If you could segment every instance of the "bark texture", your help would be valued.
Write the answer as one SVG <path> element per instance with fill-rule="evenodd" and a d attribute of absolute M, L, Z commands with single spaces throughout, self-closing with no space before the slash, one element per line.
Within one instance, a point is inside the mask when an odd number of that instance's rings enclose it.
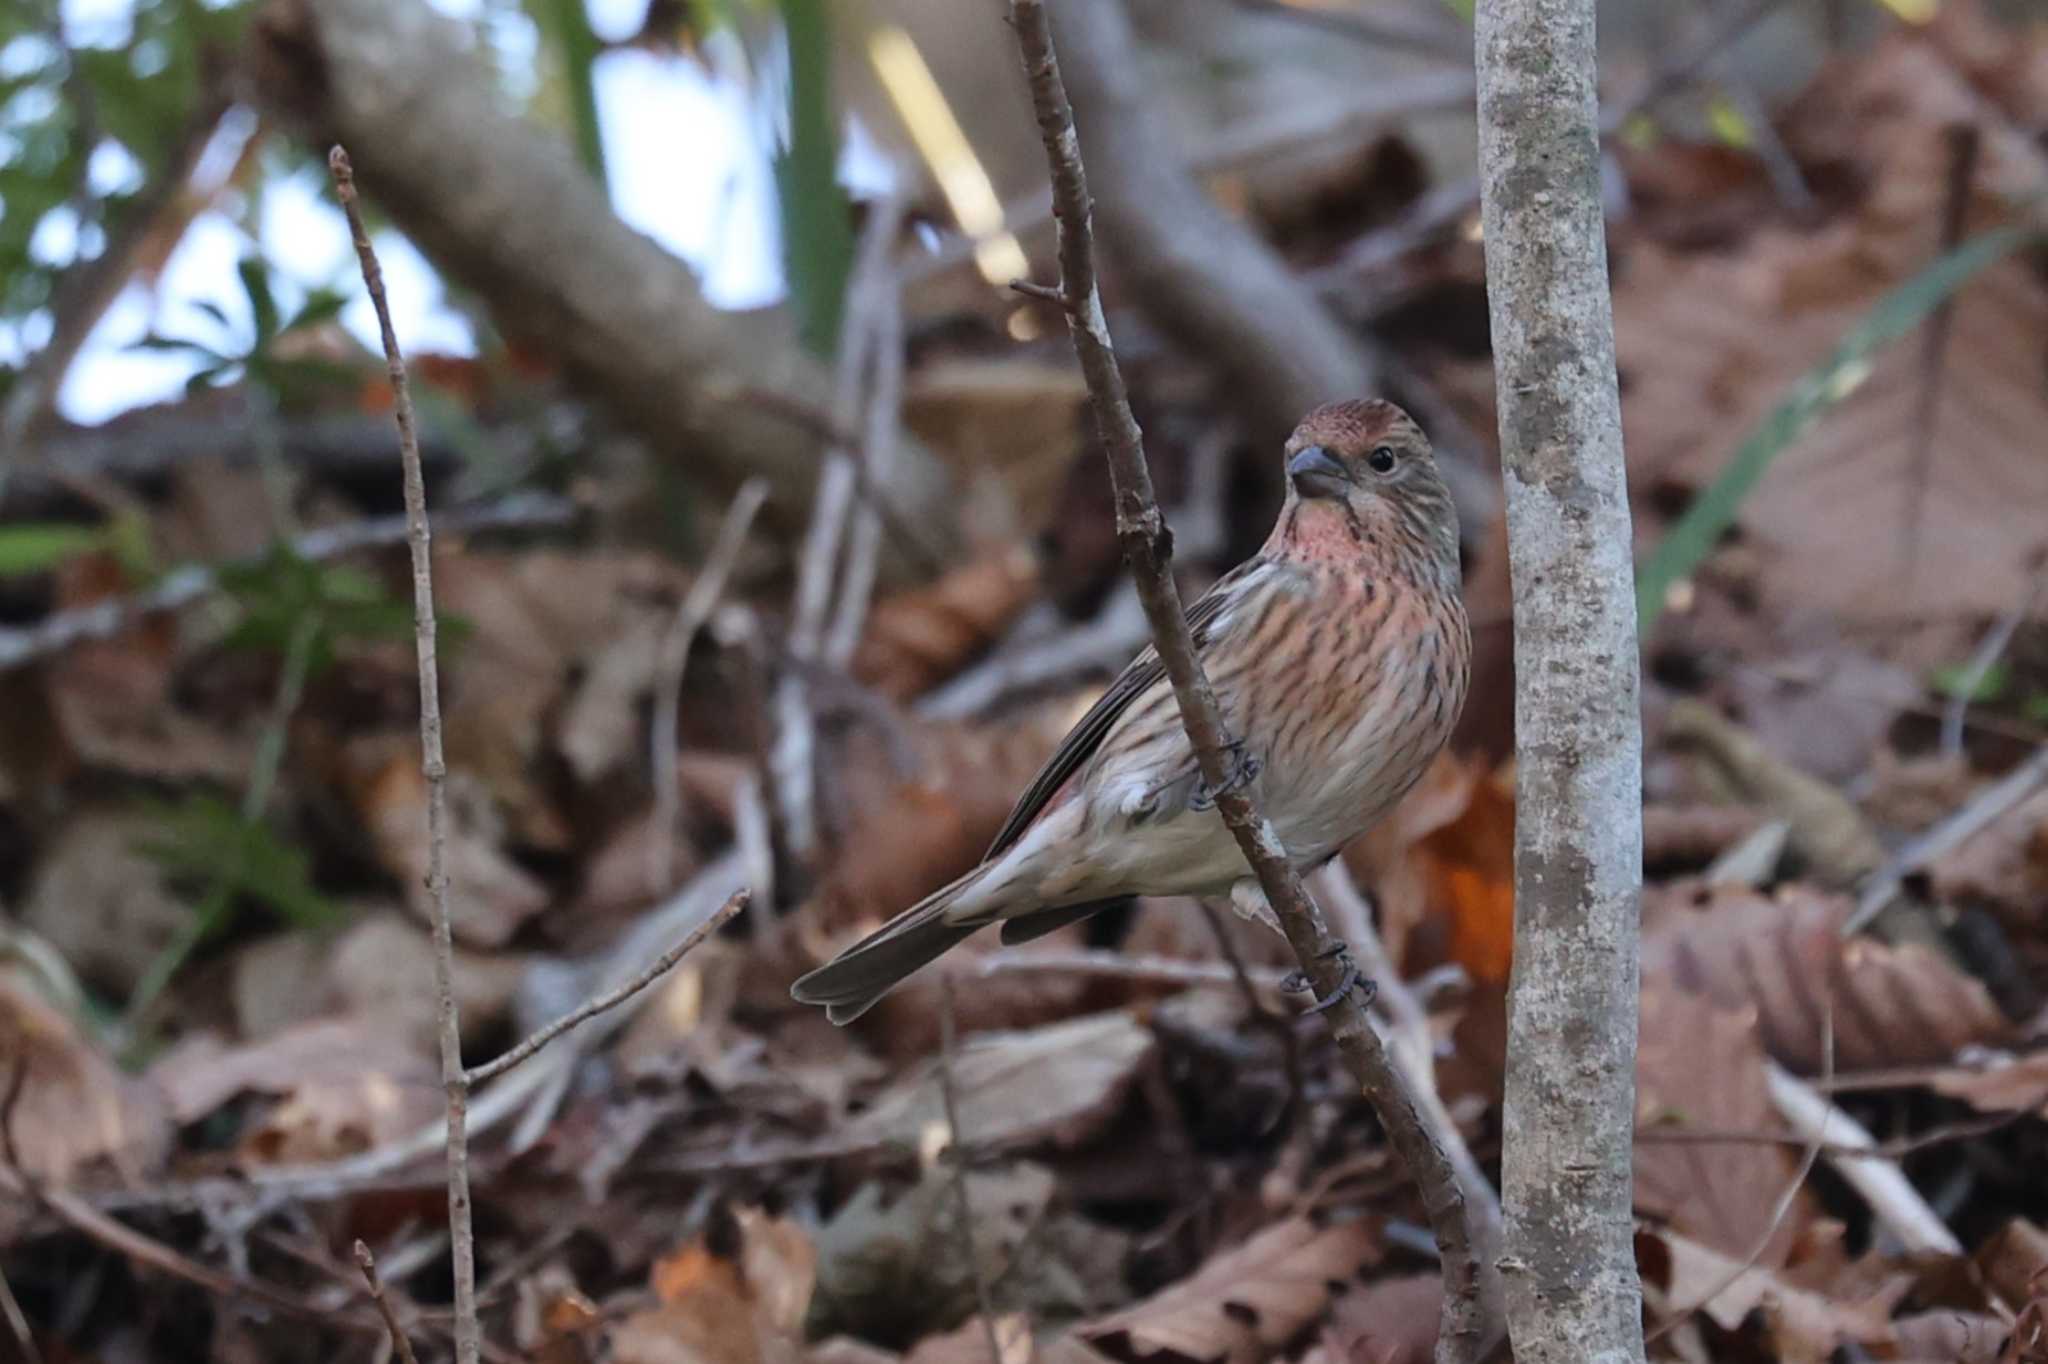
<path fill-rule="evenodd" d="M 722 313 L 706 301 L 690 268 L 620 220 L 567 145 L 502 108 L 492 78 L 460 27 L 420 0 L 271 0 L 253 28 L 249 64 L 257 101 L 318 146 L 347 145 L 365 193 L 453 280 L 479 295 L 505 333 L 555 358 L 581 387 L 663 453 L 687 459 L 716 486 L 729 490 L 753 473 L 767 477 L 773 490 L 770 514 L 783 526 L 802 526 L 822 462 L 815 433 L 757 394 L 766 392 L 808 407 L 832 389 L 827 370 L 800 349 L 788 319 L 778 312 Z M 954 531 L 951 478 L 930 452 L 907 441 L 897 450 L 883 496 L 896 513 L 944 542 Z"/>
<path fill-rule="evenodd" d="M 1627 497 L 1599 179 L 1593 0 L 1480 0 L 1476 17 L 1482 203 L 1506 501 L 1517 667 L 1517 911 L 1504 1114 L 1505 1275 L 1512 1350 L 1522 1363 L 1640 1361 L 1644 1356 L 1631 1218 L 1634 1064 L 1638 1011 L 1638 917 L 1641 877 L 1639 666 Z"/>

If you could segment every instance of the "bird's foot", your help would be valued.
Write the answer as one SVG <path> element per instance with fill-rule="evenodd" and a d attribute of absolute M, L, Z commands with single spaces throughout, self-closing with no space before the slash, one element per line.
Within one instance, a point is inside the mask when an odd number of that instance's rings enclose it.
<path fill-rule="evenodd" d="M 1307 1017 L 1327 1012 L 1356 990 L 1362 993 L 1361 1004 L 1369 1005 L 1378 993 L 1376 983 L 1364 976 L 1350 958 L 1348 945 L 1339 939 L 1317 955 L 1322 960 L 1334 959 L 1342 963 L 1342 974 L 1336 987 L 1326 996 L 1320 997 L 1302 1013 Z M 1280 983 L 1283 990 L 1296 993 L 1310 992 L 1315 988 L 1307 972 L 1295 971 Z"/>
<path fill-rule="evenodd" d="M 1221 787 L 1212 789 L 1206 781 L 1199 781 L 1189 803 L 1194 811 L 1205 811 L 1214 807 L 1219 796 L 1244 789 L 1256 779 L 1262 770 L 1262 763 L 1248 752 L 1246 741 L 1239 739 L 1231 742 L 1227 749 L 1231 764 L 1231 770 Z"/>

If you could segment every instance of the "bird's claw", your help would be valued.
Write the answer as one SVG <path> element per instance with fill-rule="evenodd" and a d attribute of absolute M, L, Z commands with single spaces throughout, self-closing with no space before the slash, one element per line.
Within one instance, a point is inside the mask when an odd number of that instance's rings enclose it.
<path fill-rule="evenodd" d="M 1205 811 L 1213 808 L 1220 796 L 1243 789 L 1256 779 L 1262 770 L 1262 763 L 1248 752 L 1245 741 L 1236 739 L 1227 747 L 1233 767 L 1221 787 L 1212 789 L 1205 780 L 1198 782 L 1190 803 L 1194 811 Z"/>
<path fill-rule="evenodd" d="M 1337 986 L 1326 996 L 1318 998 L 1302 1012 L 1310 1016 L 1327 1012 L 1355 991 L 1362 992 L 1361 1004 L 1369 1005 L 1377 994 L 1377 986 L 1350 961 L 1348 944 L 1338 941 L 1318 954 L 1318 960 L 1338 959 L 1343 965 L 1343 973 Z M 1314 984 L 1305 971 L 1295 971 L 1282 980 L 1280 989 L 1294 993 L 1311 992 Z"/>

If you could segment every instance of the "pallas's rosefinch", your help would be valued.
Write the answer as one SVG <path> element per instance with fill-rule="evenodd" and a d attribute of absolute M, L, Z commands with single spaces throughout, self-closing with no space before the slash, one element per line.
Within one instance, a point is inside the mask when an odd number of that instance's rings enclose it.
<path fill-rule="evenodd" d="M 1451 733 L 1466 696 L 1471 638 L 1460 600 L 1457 516 L 1426 437 L 1404 411 L 1382 400 L 1333 403 L 1309 412 L 1285 445 L 1287 493 L 1275 527 L 1259 552 L 1220 579 L 1187 613 L 1195 643 L 1237 746 L 1238 777 L 1253 781 L 1268 819 L 1298 869 L 1317 867 L 1386 813 L 1419 777 Z M 1016 805 L 982 863 L 793 985 L 796 1000 L 826 1006 L 834 1023 L 855 1019 L 897 983 L 985 925 L 1001 922 L 1005 944 L 1027 941 L 1136 895 L 1223 895 L 1255 906 L 1257 884 L 1201 777 L 1162 663 L 1150 647 L 1135 658 L 1064 740 Z"/>

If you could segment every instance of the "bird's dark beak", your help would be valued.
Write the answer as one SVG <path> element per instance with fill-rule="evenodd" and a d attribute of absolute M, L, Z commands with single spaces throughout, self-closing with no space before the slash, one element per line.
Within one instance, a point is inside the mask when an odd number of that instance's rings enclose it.
<path fill-rule="evenodd" d="M 1321 446 L 1309 446 L 1298 451 L 1288 460 L 1287 471 L 1290 481 L 1302 497 L 1341 499 L 1348 495 L 1352 482 L 1351 476 L 1342 464 Z"/>

